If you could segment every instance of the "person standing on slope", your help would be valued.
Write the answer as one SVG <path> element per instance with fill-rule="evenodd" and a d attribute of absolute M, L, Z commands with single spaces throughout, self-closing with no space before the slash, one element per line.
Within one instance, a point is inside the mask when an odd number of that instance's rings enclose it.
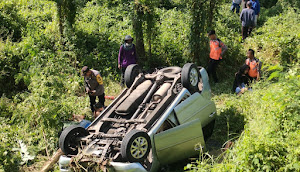
<path fill-rule="evenodd" d="M 217 75 L 216 73 L 216 69 L 219 63 L 222 58 L 223 55 L 226 51 L 228 49 L 226 45 L 219 39 L 218 39 L 214 30 L 212 30 L 208 32 L 208 36 L 210 39 L 210 57 L 207 70 L 208 74 L 208 75 L 213 77 L 215 83 L 219 82 L 218 81 Z"/>
<path fill-rule="evenodd" d="M 137 57 L 135 45 L 131 42 L 133 42 L 133 38 L 129 35 L 126 35 L 124 40 L 124 44 L 122 44 L 119 50 L 118 61 L 118 68 L 121 69 L 121 83 L 123 86 L 124 82 L 124 74 L 127 67 L 128 66 L 132 64 L 137 64 L 138 57 L 137 59 Z"/>
<path fill-rule="evenodd" d="M 242 10 L 242 11 L 240 15 L 240 19 L 242 23 L 242 39 L 244 40 L 249 36 L 251 32 L 253 27 L 254 27 L 255 14 L 254 10 L 250 7 L 252 7 L 252 2 L 248 1 L 247 4 L 247 8 Z"/>

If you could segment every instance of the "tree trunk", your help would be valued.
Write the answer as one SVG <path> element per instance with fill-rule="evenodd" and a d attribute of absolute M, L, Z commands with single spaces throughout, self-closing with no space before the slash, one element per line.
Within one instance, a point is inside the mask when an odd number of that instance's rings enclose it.
<path fill-rule="evenodd" d="M 214 15 L 216 4 L 217 3 L 216 0 L 210 0 L 209 3 L 209 14 L 208 18 L 209 18 L 208 24 L 208 28 L 212 29 L 213 23 Z"/>
<path fill-rule="evenodd" d="M 55 4 L 57 5 L 57 9 L 58 23 L 59 27 L 60 39 L 64 38 L 63 37 L 63 29 L 64 31 L 63 25 L 64 21 L 62 11 L 62 5 L 60 1 L 59 1 Z"/>
<path fill-rule="evenodd" d="M 145 58 L 145 49 L 144 44 L 143 27 L 143 16 L 144 14 L 141 6 L 138 0 L 135 0 L 134 9 L 133 26 L 134 31 L 135 35 L 136 43 L 136 49 L 138 58 L 138 62 L 142 67 L 146 59 Z"/>
<path fill-rule="evenodd" d="M 204 21 L 202 20 L 201 19 L 201 7 L 203 3 L 198 1 L 199 0 L 196 0 L 192 2 L 191 11 L 192 17 L 191 34 L 191 38 L 192 56 L 192 61 L 199 64 L 200 63 L 201 45 L 200 47 L 201 41 L 201 29 Z"/>

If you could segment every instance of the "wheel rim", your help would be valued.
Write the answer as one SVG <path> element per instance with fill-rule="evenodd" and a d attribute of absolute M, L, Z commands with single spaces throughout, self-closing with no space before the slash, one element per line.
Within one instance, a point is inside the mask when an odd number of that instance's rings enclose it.
<path fill-rule="evenodd" d="M 147 138 L 142 137 L 138 137 L 132 142 L 130 150 L 131 154 L 135 159 L 139 159 L 143 157 L 146 153 L 148 148 L 148 143 L 146 139 Z"/>
<path fill-rule="evenodd" d="M 190 83 L 192 86 L 196 86 L 198 82 L 198 73 L 196 69 L 194 68 L 192 68 L 189 75 Z"/>

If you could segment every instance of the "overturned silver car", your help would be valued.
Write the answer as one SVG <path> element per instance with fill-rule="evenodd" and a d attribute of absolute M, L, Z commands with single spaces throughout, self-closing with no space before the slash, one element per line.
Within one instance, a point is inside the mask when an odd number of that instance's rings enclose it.
<path fill-rule="evenodd" d="M 125 82 L 127 87 L 90 125 L 87 129 L 77 126 L 71 126 L 65 129 L 60 136 L 59 145 L 65 155 L 60 158 L 60 171 L 69 171 L 71 166 L 76 170 L 83 168 L 89 171 L 94 171 L 90 168 L 106 171 L 156 171 L 162 165 L 172 163 L 190 157 L 199 153 L 195 145 L 200 145 L 205 147 L 205 141 L 212 133 L 214 125 L 216 110 L 214 102 L 210 100 L 211 96 L 207 73 L 205 69 L 197 66 L 191 63 L 187 63 L 182 67 L 169 67 L 158 70 L 150 74 L 141 73 L 138 65 L 132 65 L 128 66 L 125 72 Z"/>

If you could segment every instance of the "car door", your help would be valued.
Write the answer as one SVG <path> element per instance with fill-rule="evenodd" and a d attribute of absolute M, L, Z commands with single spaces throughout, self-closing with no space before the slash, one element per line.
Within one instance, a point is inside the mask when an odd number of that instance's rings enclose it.
<path fill-rule="evenodd" d="M 216 108 L 214 102 L 204 97 L 203 95 L 196 92 L 188 98 L 182 102 L 174 108 L 174 111 L 178 120 L 179 124 L 183 124 L 190 121 L 197 119 L 200 119 L 202 127 L 204 127 L 208 124 L 215 118 Z"/>
<path fill-rule="evenodd" d="M 157 157 L 161 164 L 167 164 L 175 162 L 179 160 L 184 159 L 190 157 L 199 153 L 199 147 L 195 146 L 199 143 L 203 148 L 205 145 L 204 138 L 203 136 L 201 122 L 199 119 L 196 119 L 185 123 L 166 130 L 161 132 L 154 135 L 154 141 Z"/>

